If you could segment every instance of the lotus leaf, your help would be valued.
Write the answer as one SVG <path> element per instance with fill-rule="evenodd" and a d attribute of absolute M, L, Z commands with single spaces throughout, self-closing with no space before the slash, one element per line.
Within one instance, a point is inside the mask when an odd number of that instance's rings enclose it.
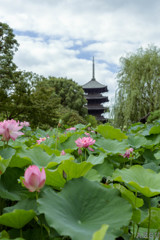
<path fill-rule="evenodd" d="M 63 187 L 65 183 L 73 178 L 78 178 L 85 175 L 92 167 L 93 165 L 90 163 L 84 162 L 80 163 L 76 163 L 72 161 L 68 160 L 65 160 L 64 162 L 60 164 L 56 170 L 52 170 L 46 169 L 46 184 L 52 186 L 56 189 L 59 189 Z M 65 180 L 64 174 L 66 175 L 66 179 Z"/>
<path fill-rule="evenodd" d="M 11 227 L 18 229 L 22 228 L 24 226 L 30 221 L 32 220 L 35 215 L 35 212 L 33 210 L 25 211 L 27 210 L 17 209 L 12 212 L 8 213 L 6 213 L 0 216 L 0 224 Z"/>
<path fill-rule="evenodd" d="M 160 230 L 160 208 L 152 207 L 151 210 L 150 226 L 150 228 Z M 139 225 L 142 227 L 147 228 L 148 226 L 149 216 L 146 216 L 148 217 L 144 219 L 144 221 Z"/>
<path fill-rule="evenodd" d="M 125 169 L 125 168 L 121 170 L 117 169 L 116 170 L 113 174 L 113 180 L 121 182 L 126 182 L 124 183 L 128 184 L 133 187 L 135 192 L 139 192 L 143 194 L 144 196 L 148 197 L 152 197 L 157 195 L 160 194 L 160 173 L 158 174 L 152 170 L 150 169 L 146 169 L 139 165 L 134 165 L 129 169 Z"/>
<path fill-rule="evenodd" d="M 132 208 L 130 204 L 124 199 L 119 196 L 119 192 L 115 189 L 107 189 L 102 186 L 98 183 L 89 181 L 83 177 L 78 179 L 73 179 L 67 183 L 62 191 L 58 194 L 51 189 L 43 192 L 42 198 L 38 199 L 40 213 L 44 214 L 46 218 L 47 222 L 49 226 L 55 228 L 58 233 L 62 235 L 66 235 L 70 236 L 73 240 L 91 240 L 94 233 L 100 229 L 103 224 L 109 225 L 109 228 L 107 232 L 107 237 L 105 236 L 105 240 L 109 239 L 114 240 L 116 236 L 113 234 L 122 227 L 128 224 L 131 218 L 132 214 Z"/>
<path fill-rule="evenodd" d="M 115 129 L 114 127 L 107 124 L 105 125 L 99 125 L 96 129 L 97 132 L 101 134 L 104 138 L 109 139 L 115 139 L 121 141 L 124 139 L 127 139 L 128 138 L 123 132 L 122 133 L 120 129 Z"/>
<path fill-rule="evenodd" d="M 103 240 L 105 236 L 107 230 L 109 226 L 105 224 L 101 226 L 103 227 L 99 228 L 101 229 L 99 230 L 93 234 L 93 236 L 92 240 Z"/>

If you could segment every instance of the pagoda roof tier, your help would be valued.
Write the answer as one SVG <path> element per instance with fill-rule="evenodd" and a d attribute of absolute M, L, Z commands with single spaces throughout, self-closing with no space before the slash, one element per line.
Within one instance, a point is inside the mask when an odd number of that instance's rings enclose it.
<path fill-rule="evenodd" d="M 85 107 L 89 110 L 102 110 L 100 109 L 104 110 L 102 109 L 108 109 L 108 107 L 104 107 L 103 105 L 97 104 L 93 104 L 91 105 L 86 105 Z"/>
<path fill-rule="evenodd" d="M 108 102 L 109 101 L 107 96 L 104 96 L 96 94 L 92 95 L 91 94 L 89 95 L 85 95 L 85 98 L 88 100 L 94 99 L 93 100 L 95 99 L 100 100 L 104 100 L 104 102 Z"/>
<path fill-rule="evenodd" d="M 107 86 L 104 85 L 95 80 L 95 78 L 92 78 L 90 81 L 83 85 L 82 84 L 82 88 L 85 90 L 92 89 L 100 89 L 104 92 L 108 92 Z"/>

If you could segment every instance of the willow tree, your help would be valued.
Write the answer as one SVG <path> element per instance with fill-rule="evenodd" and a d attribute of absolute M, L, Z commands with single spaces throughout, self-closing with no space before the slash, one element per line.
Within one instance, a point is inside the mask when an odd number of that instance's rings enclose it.
<path fill-rule="evenodd" d="M 128 126 L 130 124 L 138 121 L 150 112 L 155 110 L 160 109 L 160 49 L 152 45 L 145 49 L 139 48 L 136 53 L 131 54 L 121 58 L 120 61 L 121 65 L 119 73 L 117 75 L 118 84 L 118 88 L 116 92 L 115 100 L 114 113 L 114 120 L 115 126 L 120 127 Z"/>

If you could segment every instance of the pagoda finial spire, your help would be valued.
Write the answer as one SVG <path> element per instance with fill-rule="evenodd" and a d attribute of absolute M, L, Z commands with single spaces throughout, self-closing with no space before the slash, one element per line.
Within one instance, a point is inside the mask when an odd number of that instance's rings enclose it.
<path fill-rule="evenodd" d="M 95 80 L 95 68 L 94 59 L 94 55 L 93 57 L 93 65 L 92 72 L 93 70 L 92 75 L 92 80 Z"/>

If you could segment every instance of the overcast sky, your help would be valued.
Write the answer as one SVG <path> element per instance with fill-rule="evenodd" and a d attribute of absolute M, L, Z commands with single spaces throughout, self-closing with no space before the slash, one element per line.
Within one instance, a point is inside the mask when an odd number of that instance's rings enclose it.
<path fill-rule="evenodd" d="M 108 86 L 109 91 L 108 94 L 111 105 L 114 101 L 114 96 L 117 86 L 116 77 L 119 67 L 119 58 L 129 53 L 133 53 L 140 47 L 147 47 L 150 43 L 160 47 L 160 0 L 0 0 L 0 21 L 9 25 L 14 31 L 16 38 L 20 45 L 18 51 L 15 55 L 14 61 L 21 70 L 31 71 L 45 76 L 66 77 L 73 80 L 81 85 L 92 79 L 92 57 L 95 56 L 95 74 L 96 80 L 103 84 Z"/>

